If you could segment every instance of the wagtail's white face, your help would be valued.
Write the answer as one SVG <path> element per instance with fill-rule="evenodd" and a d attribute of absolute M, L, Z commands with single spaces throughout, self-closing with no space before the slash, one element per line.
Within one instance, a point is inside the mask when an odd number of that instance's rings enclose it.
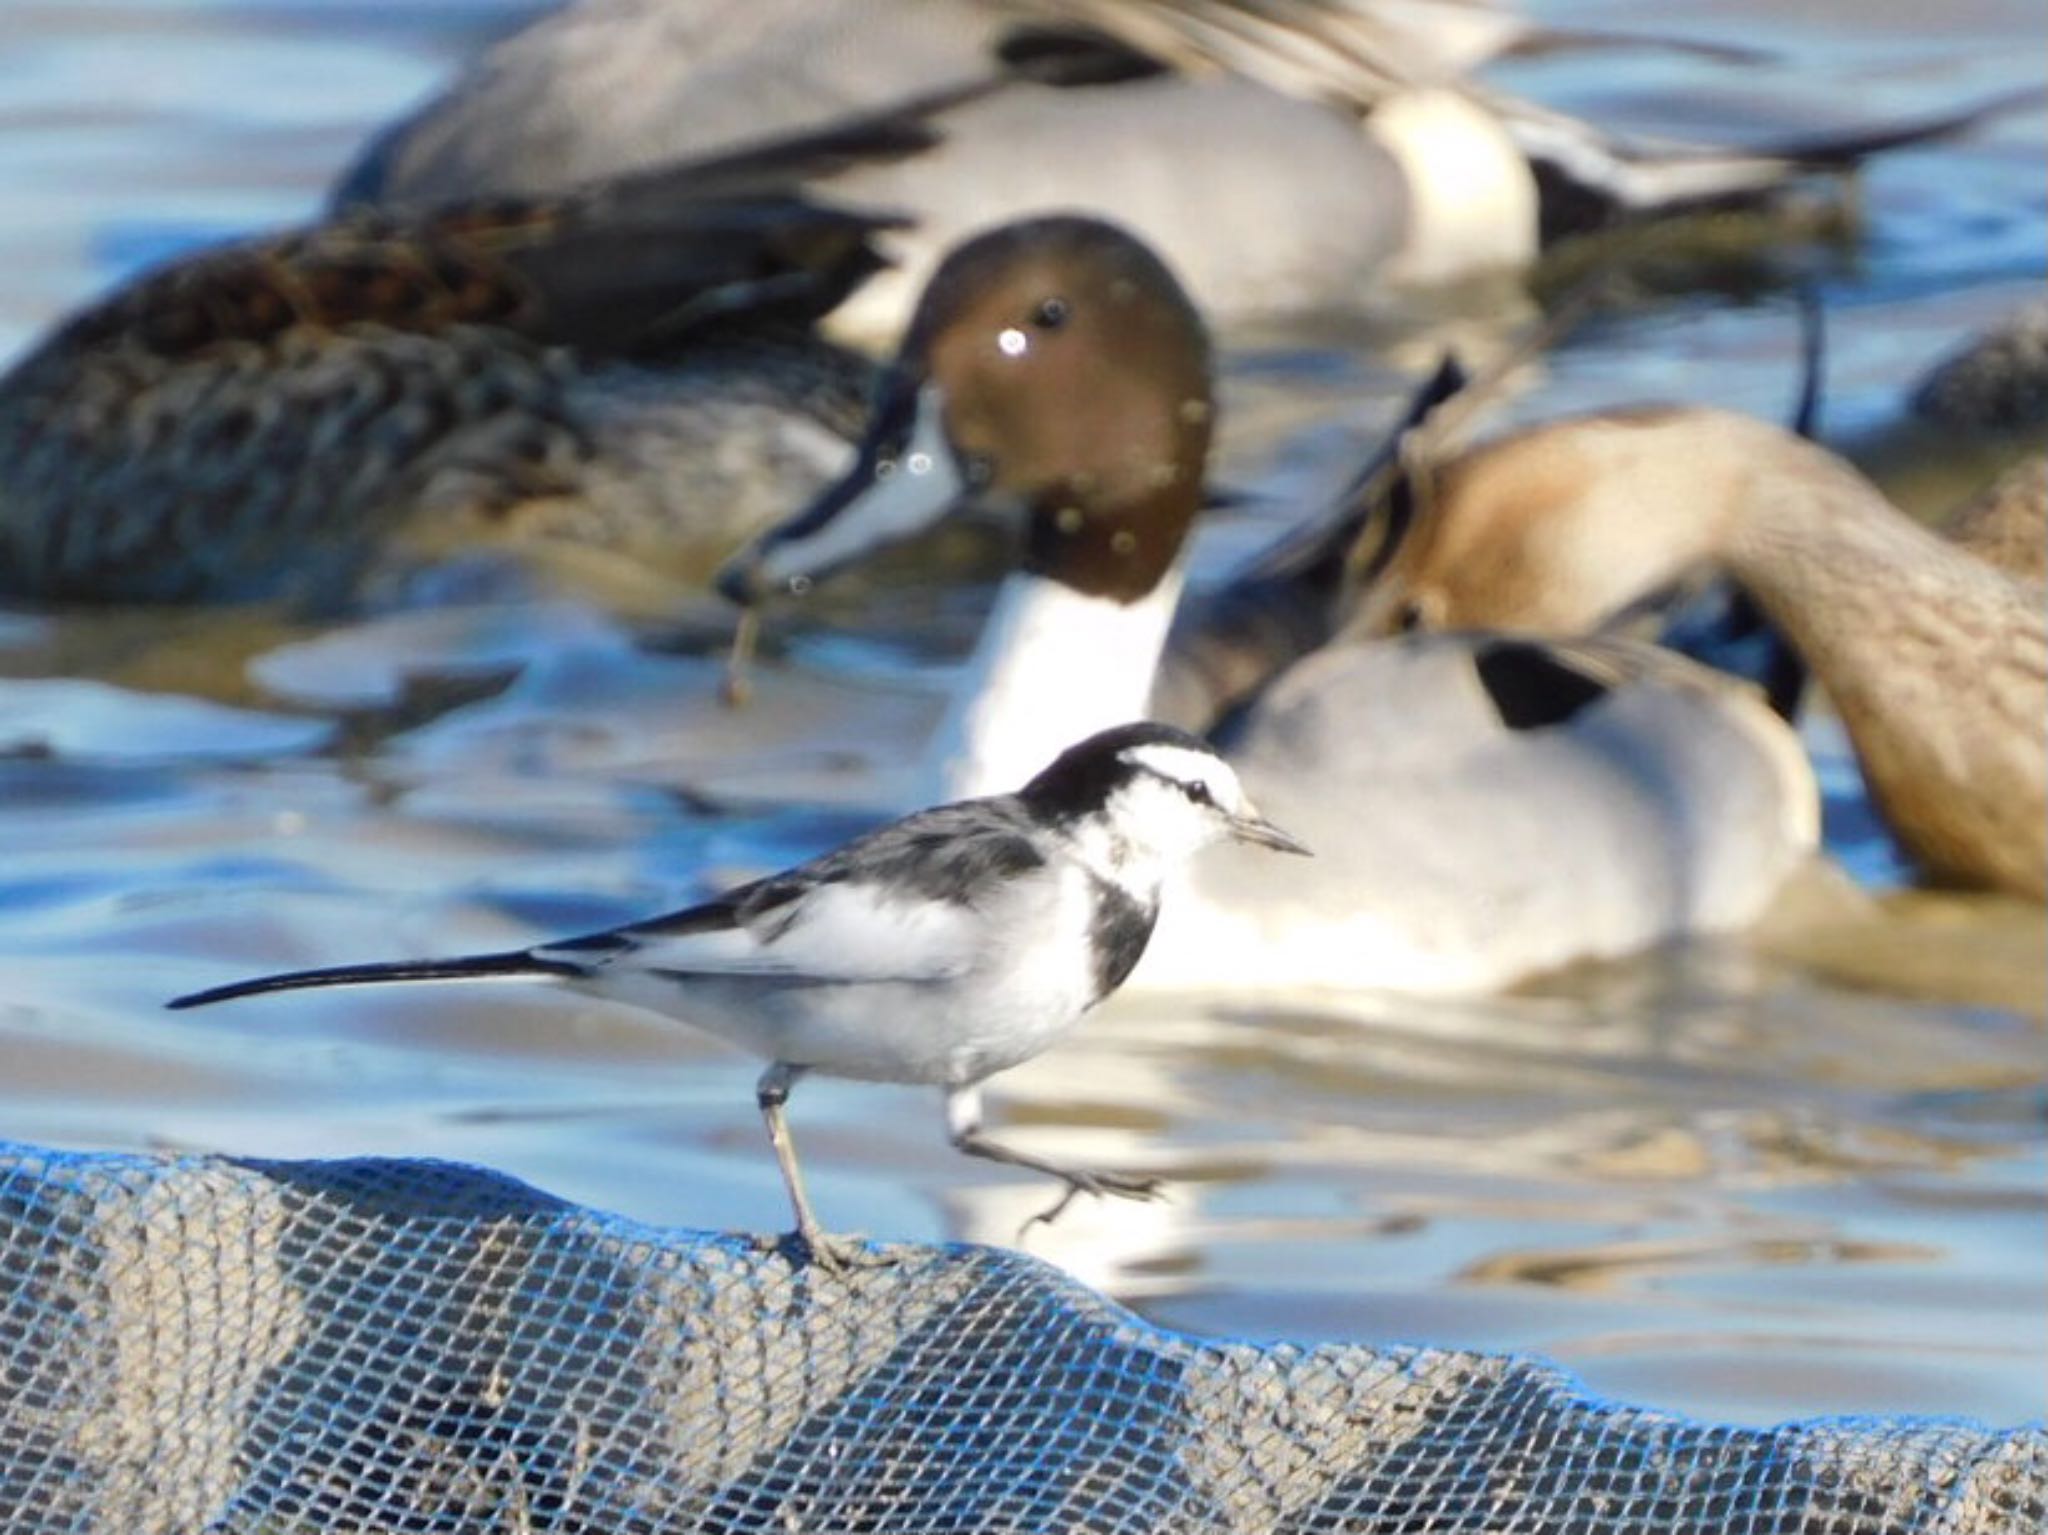
<path fill-rule="evenodd" d="M 1305 852 L 1299 844 L 1263 819 L 1249 801 L 1235 772 L 1222 758 L 1207 750 L 1166 744 L 1150 744 L 1130 748 L 1122 756 L 1135 770 L 1125 785 L 1111 794 L 1105 810 L 1120 834 L 1144 853 L 1162 860 L 1178 860 L 1221 840 L 1237 839 L 1287 851 Z"/>
<path fill-rule="evenodd" d="M 1023 800 L 1082 844 L 1102 843 L 1102 855 L 1108 863 L 1158 866 L 1176 863 L 1214 843 L 1229 839 L 1302 855 L 1309 849 L 1258 814 L 1229 763 L 1198 738 L 1164 725 L 1137 724 L 1102 733 L 1065 752 L 1021 791 Z"/>

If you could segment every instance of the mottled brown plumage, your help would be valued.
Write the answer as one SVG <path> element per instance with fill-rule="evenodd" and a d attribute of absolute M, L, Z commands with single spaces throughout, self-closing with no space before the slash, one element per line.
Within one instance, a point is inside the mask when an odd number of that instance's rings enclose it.
<path fill-rule="evenodd" d="M 1922 420 L 1945 429 L 1967 432 L 2039 432 L 2048 426 L 2048 295 L 2037 295 L 1946 358 L 1920 381 L 1912 393 L 1912 412 Z"/>
<path fill-rule="evenodd" d="M 1951 541 L 2010 574 L 2037 583 L 2048 582 L 2048 454 L 2035 454 L 2012 467 L 1984 490 L 1952 510 L 1940 526 Z"/>
<path fill-rule="evenodd" d="M 682 575 L 700 575 L 750 531 L 801 499 L 837 467 L 862 420 L 868 365 L 814 338 L 807 329 L 878 265 L 870 238 L 887 220 L 818 204 L 777 189 L 782 163 L 757 153 L 628 178 L 564 198 L 508 200 L 417 212 L 365 213 L 176 260 L 61 324 L 0 382 L 0 592 L 41 600 L 187 602 L 283 597 L 322 606 L 354 596 L 366 580 L 464 552 L 567 537 Z M 859 133 L 833 141 L 833 153 L 858 152 Z"/>

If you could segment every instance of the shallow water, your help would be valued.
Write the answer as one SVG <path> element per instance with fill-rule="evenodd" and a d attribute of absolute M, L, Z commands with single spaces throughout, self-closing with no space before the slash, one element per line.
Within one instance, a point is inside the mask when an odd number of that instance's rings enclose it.
<path fill-rule="evenodd" d="M 760 1227 L 782 1219 L 781 1193 L 751 1105 L 752 1064 L 657 1021 L 528 989 L 339 993 L 170 1017 L 164 996 L 248 972 L 353 958 L 491 947 L 645 912 L 838 839 L 888 790 L 890 758 L 931 719 L 941 646 L 812 641 L 740 717 L 713 702 L 714 664 L 687 653 L 647 653 L 596 608 L 571 602 L 393 617 L 314 634 L 244 619 L 0 615 L 0 1136 L 77 1146 L 205 1147 L 268 1155 L 433 1154 L 490 1163 L 573 1198 L 675 1225 Z M 1999 902 L 1817 889 L 1760 944 L 1731 943 L 1546 981 L 1511 998 L 1436 1005 L 1366 997 L 1226 1008 L 1122 1005 L 993 1091 L 996 1121 L 1038 1148 L 1167 1174 L 1170 1204 L 1081 1210 L 1030 1244 L 1170 1324 L 1263 1337 L 1412 1340 L 1547 1352 L 1605 1391 L 1670 1409 L 1762 1422 L 1807 1412 L 1918 1411 L 2012 1420 L 2041 1414 L 2048 1347 L 2048 1113 L 2041 916 Z M 137 265 L 194 242 L 305 215 L 354 142 L 520 6 L 292 1 L 0 4 L 0 352 Z M 1978 0 L 1923 23 L 1857 6 L 1665 6 L 1658 27 L 1782 49 L 1781 63 L 1744 72 L 1623 54 L 1516 66 L 1518 85 L 1623 124 L 1731 134 L 1910 114 L 2039 79 L 2043 23 L 2023 0 Z M 2039 112 L 1956 144 L 1890 157 L 1865 178 L 1859 253 L 1819 266 L 1832 320 L 1830 426 L 1882 457 L 1906 378 L 2040 284 L 2048 236 Z M 1047 1191 L 949 1156 L 934 1107 L 911 1091 L 815 1083 L 794 1113 L 819 1205 L 833 1223 L 906 1238 L 1008 1239 Z M 1659 394 L 1780 414 L 1797 388 L 1789 307 L 1692 299 L 1601 323 L 1553 361 L 1520 415 Z M 1286 493 L 1335 477 L 1378 419 L 1354 398 L 1388 394 L 1387 370 L 1358 352 L 1270 340 L 1233 358 L 1234 480 Z M 1838 849 L 1874 888 L 1896 876 L 1824 723 Z M 1640 8 L 1586 2 L 1555 12 L 1585 24 L 1640 25 Z M 958 610 L 938 606 L 923 637 L 958 631 Z M 1244 525 L 1214 540 L 1212 561 L 1245 542 Z"/>

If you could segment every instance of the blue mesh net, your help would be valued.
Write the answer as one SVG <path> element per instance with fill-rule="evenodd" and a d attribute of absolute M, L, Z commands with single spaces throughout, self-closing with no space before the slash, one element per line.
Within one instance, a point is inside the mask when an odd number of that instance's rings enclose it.
<path fill-rule="evenodd" d="M 734 1237 L 649 1228 L 562 1203 L 511 1179 L 455 1165 L 392 1161 L 301 1163 L 79 1154 L 0 1146 L 0 1525 L 8 1531 L 386 1534 L 402 1532 L 946 1532 L 1645 1532 L 1996 1532 L 2035 1535 L 2048 1526 L 2048 1434 L 1923 1419 L 1821 1420 L 1755 1431 L 1591 1400 L 1554 1368 L 1514 1357 L 1414 1348 L 1254 1346 L 1163 1332 L 1029 1258 L 980 1248 L 898 1248 L 894 1264 L 834 1277 Z"/>

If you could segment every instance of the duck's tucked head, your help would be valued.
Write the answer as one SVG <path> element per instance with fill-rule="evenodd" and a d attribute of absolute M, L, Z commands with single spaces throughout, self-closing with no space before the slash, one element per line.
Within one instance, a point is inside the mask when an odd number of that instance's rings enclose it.
<path fill-rule="evenodd" d="M 1212 425 L 1209 345 L 1200 317 L 1167 267 L 1141 242 L 1108 222 L 1057 215 L 1005 225 L 958 246 L 933 276 L 885 381 L 855 467 L 807 510 L 761 537 L 728 566 L 719 588 L 737 601 L 794 589 L 973 502 L 1022 514 L 1024 567 L 1088 595 L 1129 603 L 1146 595 L 1172 566 L 1200 503 Z"/>
<path fill-rule="evenodd" d="M 1174 862 L 1225 838 L 1302 855 L 1310 850 L 1257 813 L 1232 767 L 1203 740 L 1173 727 L 1146 722 L 1110 728 L 1069 748 L 1021 790 L 1021 797 L 1040 819 L 1067 830 L 1083 843 L 1097 843 L 1109 864 Z"/>
<path fill-rule="evenodd" d="M 1588 634 L 1684 582 L 1718 555 L 1751 474 L 1776 439 L 1789 440 L 1775 428 L 1717 412 L 1658 408 L 1605 414 L 1546 424 L 1475 448 L 1436 470 L 1402 541 L 1357 597 L 1352 629 L 1376 636 L 1400 631 L 1503 628 L 1555 635 Z"/>

